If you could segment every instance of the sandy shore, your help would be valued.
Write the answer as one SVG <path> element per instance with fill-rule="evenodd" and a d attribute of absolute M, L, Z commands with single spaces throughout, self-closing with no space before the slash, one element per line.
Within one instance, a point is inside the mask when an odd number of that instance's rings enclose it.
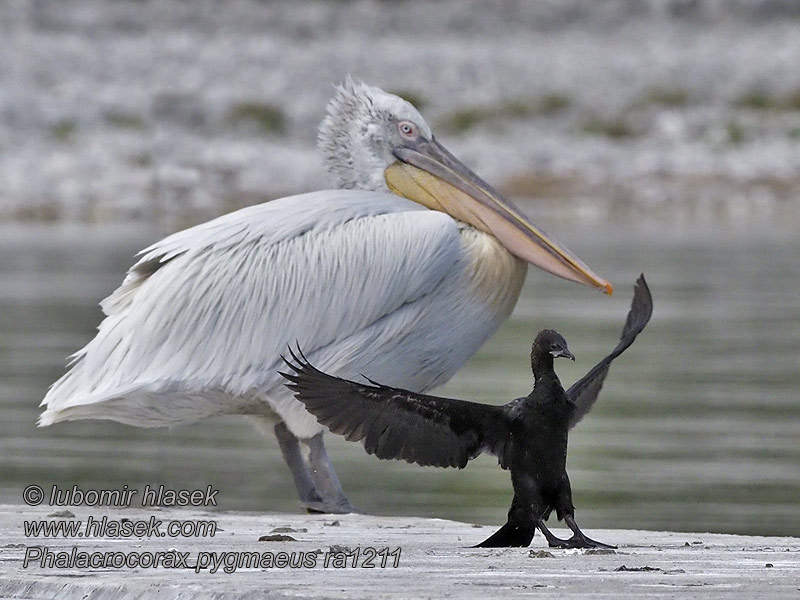
<path fill-rule="evenodd" d="M 276 513 L 256 514 L 209 512 L 188 509 L 68 507 L 69 514 L 53 508 L 5 505 L 0 510 L 0 598 L 82 598 L 171 599 L 200 597 L 220 599 L 259 598 L 338 598 L 515 597 L 580 598 L 596 597 L 701 598 L 796 598 L 800 587 L 800 538 L 594 529 L 587 534 L 618 546 L 616 551 L 549 550 L 538 534 L 530 549 L 475 549 L 467 547 L 487 537 L 494 529 L 439 519 L 353 515 L 337 516 Z M 46 538 L 24 535 L 25 521 L 82 522 L 82 533 L 90 517 L 113 533 L 111 523 L 147 523 L 150 528 L 143 536 Z M 160 554 L 167 568 L 128 566 L 90 567 L 80 563 L 81 559 L 150 561 Z M 172 523 L 195 537 L 172 537 L 166 532 Z M 247 564 L 255 552 L 260 562 Z"/>

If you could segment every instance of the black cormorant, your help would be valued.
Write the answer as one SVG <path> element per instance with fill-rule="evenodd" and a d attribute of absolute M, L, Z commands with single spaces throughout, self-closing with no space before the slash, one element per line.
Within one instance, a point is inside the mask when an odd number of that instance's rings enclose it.
<path fill-rule="evenodd" d="M 321 424 L 350 441 L 362 441 L 367 452 L 381 459 L 402 459 L 425 466 L 464 467 L 469 460 L 486 451 L 497 456 L 501 467 L 511 472 L 514 496 L 506 524 L 478 547 L 521 547 L 529 545 L 538 527 L 552 547 L 570 548 L 611 547 L 584 536 L 575 521 L 569 480 L 566 470 L 568 431 L 583 418 L 595 402 L 612 361 L 630 346 L 649 320 L 652 312 L 652 298 L 644 277 L 640 276 L 636 283 L 631 307 L 619 342 L 612 352 L 565 392 L 553 368 L 554 357 L 574 358 L 561 334 L 548 329 L 539 332 L 532 346 L 531 359 L 535 387 L 530 394 L 503 406 L 495 406 L 426 395 L 381 385 L 365 377 L 371 384 L 363 384 L 331 376 L 313 367 L 300 352 L 291 352 L 293 362 L 286 362 L 296 373 L 284 373 L 288 386 Z M 572 530 L 573 536 L 566 540 L 554 536 L 544 523 L 552 511 Z"/>

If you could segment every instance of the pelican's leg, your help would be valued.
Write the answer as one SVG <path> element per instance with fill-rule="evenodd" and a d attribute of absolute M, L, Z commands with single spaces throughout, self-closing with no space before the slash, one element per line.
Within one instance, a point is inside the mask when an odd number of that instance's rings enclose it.
<path fill-rule="evenodd" d="M 324 503 L 315 485 L 310 469 L 303 457 L 298 438 L 289 430 L 282 421 L 274 426 L 274 431 L 284 459 L 291 471 L 302 505 L 309 511 L 324 512 Z"/>
<path fill-rule="evenodd" d="M 306 441 L 310 449 L 309 458 L 312 478 L 316 488 L 322 496 L 324 509 L 322 512 L 337 513 L 347 513 L 358 512 L 350 503 L 345 495 L 326 450 L 323 439 L 323 433 L 321 432 Z"/>

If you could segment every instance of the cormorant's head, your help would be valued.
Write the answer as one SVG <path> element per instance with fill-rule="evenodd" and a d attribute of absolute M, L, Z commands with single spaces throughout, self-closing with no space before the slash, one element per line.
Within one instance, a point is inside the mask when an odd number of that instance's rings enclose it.
<path fill-rule="evenodd" d="M 546 329 L 539 332 L 536 337 L 532 346 L 531 353 L 532 360 L 537 356 L 549 355 L 555 358 L 561 357 L 568 358 L 574 361 L 575 357 L 569 350 L 566 341 L 563 336 L 554 330 Z"/>

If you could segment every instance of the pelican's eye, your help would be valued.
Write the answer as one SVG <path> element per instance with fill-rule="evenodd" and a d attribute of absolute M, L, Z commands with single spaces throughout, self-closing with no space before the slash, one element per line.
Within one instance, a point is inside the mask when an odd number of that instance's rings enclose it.
<path fill-rule="evenodd" d="M 397 126 L 399 131 L 402 136 L 408 139 L 414 139 L 419 136 L 419 132 L 417 126 L 413 122 L 409 121 L 400 121 Z"/>

